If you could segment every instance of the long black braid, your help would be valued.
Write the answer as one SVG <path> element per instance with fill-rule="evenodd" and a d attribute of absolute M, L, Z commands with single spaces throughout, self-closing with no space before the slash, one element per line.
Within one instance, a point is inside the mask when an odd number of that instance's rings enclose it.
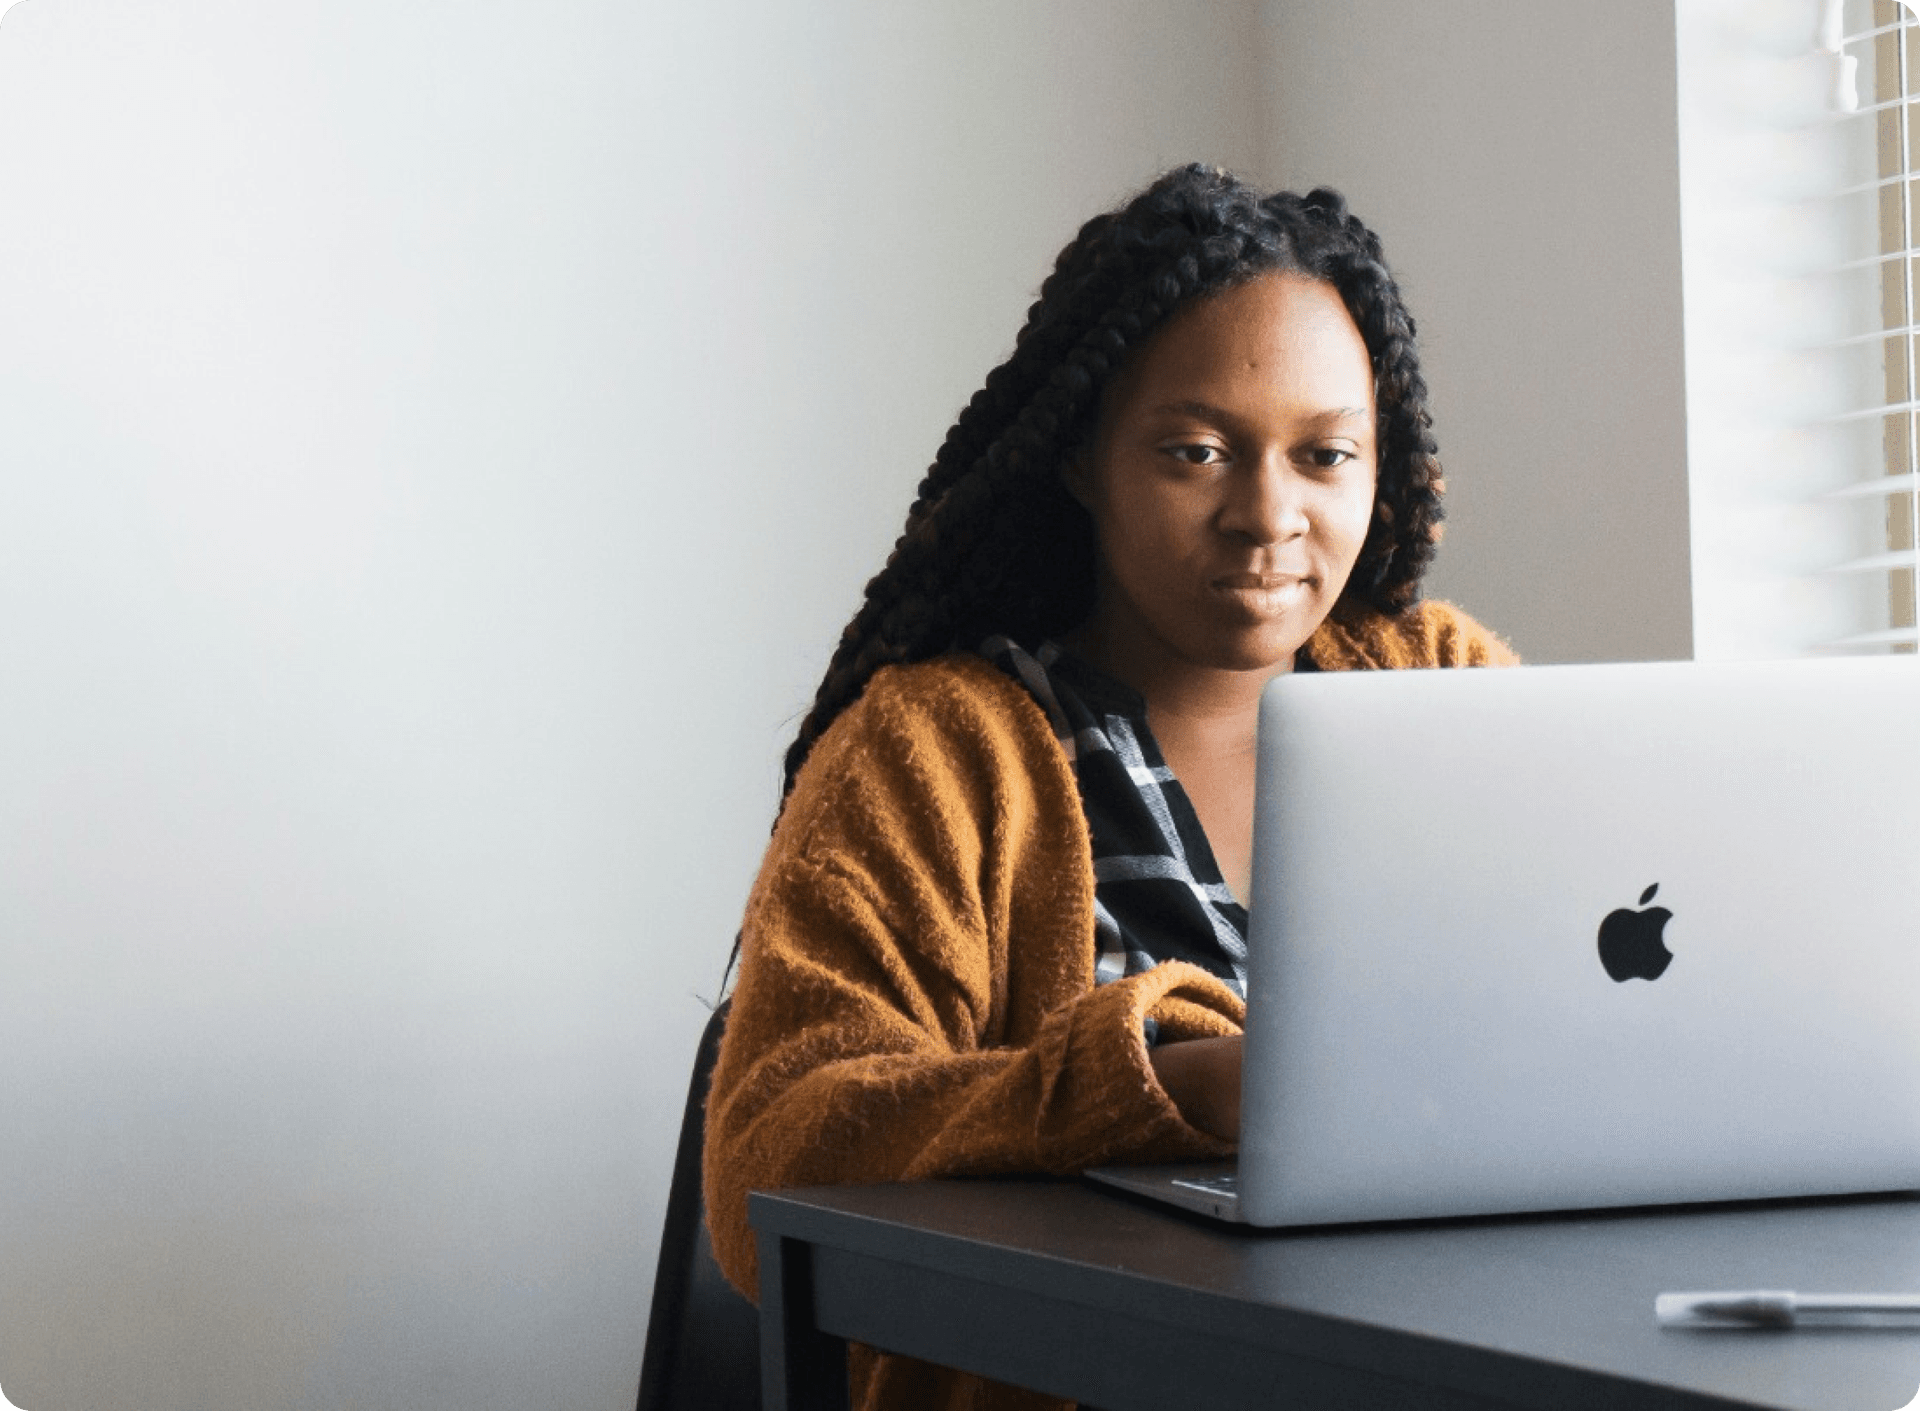
<path fill-rule="evenodd" d="M 889 561 L 868 585 L 784 762 L 787 792 L 816 741 L 884 665 L 927 659 L 1000 632 L 1025 643 L 1056 636 L 1081 623 L 1092 610 L 1096 563 L 1092 520 L 1065 488 L 1060 469 L 1091 437 L 1104 389 L 1136 350 L 1182 306 L 1269 272 L 1295 270 L 1337 288 L 1369 351 L 1375 382 L 1379 453 L 1375 516 L 1342 599 L 1397 613 L 1414 602 L 1439 535 L 1443 487 L 1414 339 L 1415 329 L 1373 234 L 1331 189 L 1263 196 L 1219 169 L 1193 164 L 1168 173 L 1120 209 L 1090 219 L 1058 258 L 1007 360 L 993 371 L 957 419 L 925 477 Z"/>

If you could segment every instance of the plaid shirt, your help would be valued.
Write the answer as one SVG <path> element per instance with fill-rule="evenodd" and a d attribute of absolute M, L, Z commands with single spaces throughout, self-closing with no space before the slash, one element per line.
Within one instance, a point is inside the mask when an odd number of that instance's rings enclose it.
<path fill-rule="evenodd" d="M 1165 762 L 1148 724 L 1144 698 L 1048 641 L 1032 654 L 998 635 L 981 645 L 981 654 L 1022 684 L 1045 712 L 1073 768 L 1091 837 L 1096 893 L 1096 983 L 1106 983 L 1171 959 L 1190 961 L 1219 976 L 1244 998 L 1247 913 L 1226 885 L 1190 799 Z"/>

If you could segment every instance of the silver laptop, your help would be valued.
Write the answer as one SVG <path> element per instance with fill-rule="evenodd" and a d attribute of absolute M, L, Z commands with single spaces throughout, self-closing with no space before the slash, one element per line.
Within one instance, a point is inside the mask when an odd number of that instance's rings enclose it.
<path fill-rule="evenodd" d="M 1754 664 L 1669 664 L 1310 674 L 1279 678 L 1263 698 L 1239 1168 L 1110 1168 L 1092 1175 L 1224 1218 L 1271 1226 L 1920 1188 L 1920 659 L 1879 657 Z"/>

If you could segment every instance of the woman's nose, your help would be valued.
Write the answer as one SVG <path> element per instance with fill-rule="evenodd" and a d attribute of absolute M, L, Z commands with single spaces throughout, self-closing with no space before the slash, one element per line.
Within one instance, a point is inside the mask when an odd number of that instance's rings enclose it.
<path fill-rule="evenodd" d="M 1282 542 L 1306 533 L 1310 522 L 1301 480 L 1289 466 L 1261 465 L 1251 470 L 1233 489 L 1221 519 L 1222 528 L 1262 544 Z"/>

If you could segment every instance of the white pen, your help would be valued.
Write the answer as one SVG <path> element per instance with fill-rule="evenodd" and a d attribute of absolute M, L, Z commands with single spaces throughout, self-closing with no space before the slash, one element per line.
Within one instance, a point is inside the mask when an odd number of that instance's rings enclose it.
<path fill-rule="evenodd" d="M 1654 1305 L 1657 1324 L 1672 1327 L 1737 1327 L 1782 1329 L 1805 1325 L 1864 1325 L 1920 1319 L 1920 1294 L 1807 1294 L 1773 1290 L 1674 1292 L 1658 1294 Z"/>

